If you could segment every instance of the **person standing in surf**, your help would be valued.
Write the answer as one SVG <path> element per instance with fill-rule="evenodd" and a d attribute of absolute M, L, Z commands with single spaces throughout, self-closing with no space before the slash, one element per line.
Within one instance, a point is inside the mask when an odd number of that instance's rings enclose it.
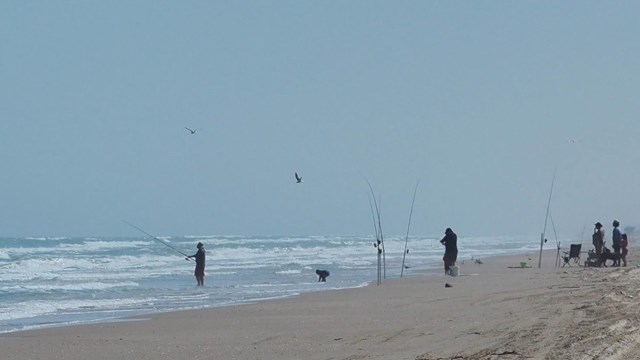
<path fill-rule="evenodd" d="M 440 242 L 445 246 L 445 253 L 443 259 L 444 263 L 445 275 L 451 275 L 451 271 L 450 267 L 455 265 L 457 258 L 458 251 L 457 246 L 457 236 L 450 227 L 445 230 L 445 235 Z"/>
<path fill-rule="evenodd" d="M 196 278 L 197 282 L 197 286 L 204 286 L 204 280 L 205 272 L 204 274 L 205 264 L 205 259 L 206 257 L 203 243 L 199 242 L 197 245 L 197 250 L 196 254 L 187 256 L 187 260 L 190 258 L 195 258 L 196 265 L 194 274 Z"/>

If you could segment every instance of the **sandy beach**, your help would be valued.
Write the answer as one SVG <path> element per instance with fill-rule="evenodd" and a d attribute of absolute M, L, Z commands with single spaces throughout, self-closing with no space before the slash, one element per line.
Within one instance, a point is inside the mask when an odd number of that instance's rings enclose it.
<path fill-rule="evenodd" d="M 3 359 L 63 359 L 67 360 L 104 359 L 279 359 L 411 359 L 422 360 L 445 359 L 635 359 L 640 357 L 640 315 L 638 311 L 640 303 L 640 269 L 636 268 L 637 258 L 631 254 L 628 267 L 612 268 L 554 267 L 556 252 L 545 251 L 541 270 L 537 268 L 538 253 L 486 259 L 480 264 L 470 262 L 460 263 L 460 277 L 449 277 L 440 273 L 387 280 L 380 286 L 306 294 L 298 297 L 240 306 L 159 314 L 147 318 L 121 322 L 74 326 L 10 333 L 0 336 Z M 517 268 L 522 260 L 534 267 Z"/>

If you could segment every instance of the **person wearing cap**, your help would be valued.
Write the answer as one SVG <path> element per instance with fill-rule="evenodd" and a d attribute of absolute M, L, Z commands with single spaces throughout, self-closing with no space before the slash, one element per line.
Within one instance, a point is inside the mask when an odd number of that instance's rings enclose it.
<path fill-rule="evenodd" d="M 614 266 L 620 266 L 620 260 L 621 251 L 620 253 L 621 247 L 620 245 L 621 241 L 621 233 L 619 229 L 620 224 L 618 220 L 614 220 L 612 224 L 614 228 L 612 234 L 612 246 L 616 255 L 618 260 L 614 262 Z"/>
<path fill-rule="evenodd" d="M 604 244 L 604 240 L 605 236 L 603 226 L 599 221 L 595 225 L 594 232 L 592 236 L 592 240 L 595 250 L 597 257 L 597 266 L 601 266 L 601 257 Z"/>
<path fill-rule="evenodd" d="M 194 274 L 196 278 L 197 282 L 197 286 L 204 286 L 204 280 L 205 272 L 204 274 L 205 264 L 205 260 L 206 256 L 205 255 L 204 245 L 201 241 L 197 245 L 197 251 L 195 255 L 187 256 L 187 260 L 190 258 L 195 258 L 196 265 Z"/>
<path fill-rule="evenodd" d="M 444 263 L 445 275 L 451 275 L 451 266 L 455 266 L 455 263 L 457 259 L 458 250 L 457 247 L 457 236 L 450 227 L 445 230 L 445 235 L 440 242 L 445 246 L 445 253 L 443 259 Z"/>

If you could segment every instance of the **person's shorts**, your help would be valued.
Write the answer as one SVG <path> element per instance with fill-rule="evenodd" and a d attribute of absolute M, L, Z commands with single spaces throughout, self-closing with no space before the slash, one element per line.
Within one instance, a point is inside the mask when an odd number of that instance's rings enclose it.
<path fill-rule="evenodd" d="M 204 269 L 204 267 L 196 267 L 194 274 L 196 276 L 205 276 Z"/>

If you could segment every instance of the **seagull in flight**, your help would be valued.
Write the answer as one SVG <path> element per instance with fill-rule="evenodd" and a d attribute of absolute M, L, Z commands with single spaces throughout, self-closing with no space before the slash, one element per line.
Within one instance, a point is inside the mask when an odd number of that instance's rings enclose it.
<path fill-rule="evenodd" d="M 296 183 L 302 183 L 302 177 L 297 174 L 299 173 L 295 172 L 295 175 Z"/>
<path fill-rule="evenodd" d="M 190 134 L 195 134 L 197 130 L 194 130 L 187 127 L 184 128 L 190 132 Z"/>

